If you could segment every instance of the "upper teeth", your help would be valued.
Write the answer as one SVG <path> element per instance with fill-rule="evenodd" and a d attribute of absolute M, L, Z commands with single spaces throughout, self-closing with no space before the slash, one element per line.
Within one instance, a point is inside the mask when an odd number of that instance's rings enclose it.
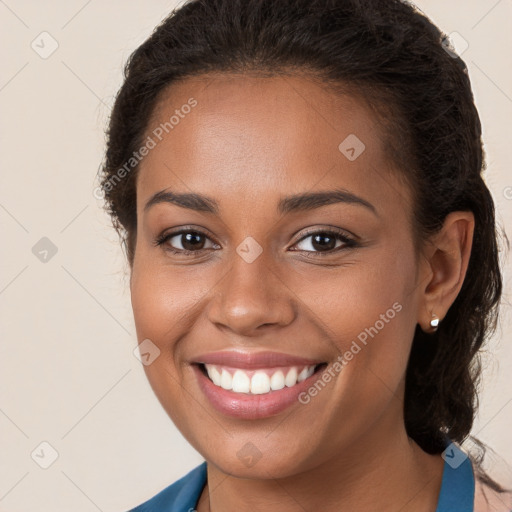
<path fill-rule="evenodd" d="M 280 390 L 286 386 L 290 387 L 302 381 L 311 376 L 314 372 L 316 365 L 301 367 L 293 367 L 277 369 L 261 369 L 254 371 L 247 371 L 240 369 L 222 367 L 210 364 L 205 364 L 208 375 L 214 384 L 227 390 L 231 390 L 238 393 L 262 394 L 270 392 L 270 390 Z"/>

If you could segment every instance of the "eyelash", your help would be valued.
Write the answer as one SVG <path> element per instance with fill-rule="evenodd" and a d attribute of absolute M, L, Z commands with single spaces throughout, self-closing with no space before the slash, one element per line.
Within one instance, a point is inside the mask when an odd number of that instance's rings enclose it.
<path fill-rule="evenodd" d="M 308 253 L 308 257 L 311 257 L 310 254 L 318 255 L 322 257 L 331 255 L 339 252 L 345 249 L 357 247 L 358 243 L 352 238 L 346 235 L 344 231 L 331 229 L 317 230 L 311 230 L 306 232 L 303 237 L 294 244 L 295 245 L 312 236 L 318 234 L 332 236 L 342 241 L 345 245 L 337 248 L 326 251 L 313 251 L 295 250 L 298 252 Z M 168 233 L 164 233 L 160 235 L 154 240 L 153 245 L 157 247 L 161 246 L 170 239 L 178 235 L 191 233 L 201 235 L 209 239 L 208 235 L 197 229 L 184 228 L 178 231 Z M 183 249 L 177 249 L 169 246 L 164 249 L 174 254 L 181 254 L 187 256 L 195 256 L 207 249 L 201 249 L 194 251 Z"/>

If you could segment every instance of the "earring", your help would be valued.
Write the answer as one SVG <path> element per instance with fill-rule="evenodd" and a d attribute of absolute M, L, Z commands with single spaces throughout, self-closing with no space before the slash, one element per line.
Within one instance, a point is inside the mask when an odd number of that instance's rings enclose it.
<path fill-rule="evenodd" d="M 430 325 L 434 332 L 437 331 L 439 323 L 439 318 L 434 314 L 432 314 L 432 320 L 430 321 Z"/>

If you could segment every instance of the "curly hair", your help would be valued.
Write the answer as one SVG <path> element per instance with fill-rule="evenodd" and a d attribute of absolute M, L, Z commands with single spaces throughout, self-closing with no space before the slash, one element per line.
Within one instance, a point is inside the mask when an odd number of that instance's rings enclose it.
<path fill-rule="evenodd" d="M 477 392 L 481 373 L 479 350 L 496 329 L 502 285 L 493 199 L 482 177 L 485 167 L 480 121 L 465 64 L 449 44 L 447 36 L 411 3 L 397 0 L 190 0 L 172 12 L 131 56 L 125 67 L 125 80 L 117 96 L 108 127 L 105 159 L 100 170 L 101 184 L 107 210 L 118 233 L 132 267 L 136 240 L 136 164 L 119 179 L 119 171 L 142 145 L 153 112 L 166 87 L 179 79 L 212 72 L 237 73 L 253 72 L 271 76 L 283 73 L 307 73 L 338 91 L 351 91 L 361 97 L 374 109 L 378 121 L 385 129 L 387 157 L 394 163 L 398 173 L 410 186 L 413 198 L 414 240 L 417 248 L 440 229 L 448 213 L 461 210 L 473 212 L 475 220 L 474 238 L 468 269 L 462 288 L 436 333 L 426 335 L 417 324 L 406 374 L 404 417 L 407 434 L 425 451 L 432 454 L 443 452 L 445 438 L 461 443 L 469 436 L 478 404 Z M 502 488 L 490 479 L 493 488 L 501 492 Z"/>

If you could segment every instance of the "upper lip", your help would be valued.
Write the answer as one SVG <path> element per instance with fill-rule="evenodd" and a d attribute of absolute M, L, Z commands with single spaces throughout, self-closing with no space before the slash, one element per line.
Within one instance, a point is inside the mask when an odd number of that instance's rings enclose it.
<path fill-rule="evenodd" d="M 225 350 L 200 355 L 194 358 L 193 363 L 215 364 L 238 368 L 250 369 L 263 368 L 270 368 L 278 366 L 310 366 L 323 363 L 323 361 L 305 358 L 283 353 L 269 351 L 251 352 L 236 350 Z"/>

